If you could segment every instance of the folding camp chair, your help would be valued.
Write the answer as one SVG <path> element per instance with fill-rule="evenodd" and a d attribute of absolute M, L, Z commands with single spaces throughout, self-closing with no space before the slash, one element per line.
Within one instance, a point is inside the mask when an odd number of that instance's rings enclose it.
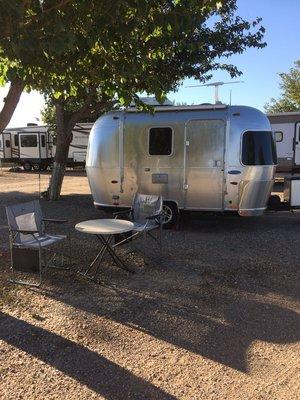
<path fill-rule="evenodd" d="M 122 216 L 128 216 L 134 225 L 131 235 L 123 238 L 112 247 L 115 247 L 141 237 L 143 237 L 145 241 L 147 237 L 150 237 L 158 243 L 160 247 L 160 252 L 162 249 L 162 231 L 164 214 L 163 213 L 163 200 L 162 196 L 154 195 L 148 195 L 136 193 L 134 197 L 131 209 L 114 213 L 115 218 Z M 159 234 L 157 238 L 153 233 L 154 230 L 159 230 Z"/>
<path fill-rule="evenodd" d="M 49 249 L 49 247 L 66 239 L 67 235 L 54 235 L 45 233 L 45 223 L 63 223 L 67 220 L 47 219 L 43 218 L 39 201 L 35 200 L 30 202 L 5 207 L 6 211 L 9 228 L 9 236 L 11 256 L 11 265 L 12 277 L 11 282 L 16 283 L 33 286 L 39 286 L 42 282 L 42 272 L 45 267 L 50 267 L 47 252 L 51 252 L 52 255 L 61 254 L 63 264 L 64 253 Z M 19 280 L 13 279 L 17 271 L 31 273 L 40 275 L 38 283 L 34 283 L 29 281 Z M 53 268 L 69 269 L 62 266 Z M 45 264 L 43 266 L 43 260 Z M 69 259 L 70 261 L 70 252 Z"/>

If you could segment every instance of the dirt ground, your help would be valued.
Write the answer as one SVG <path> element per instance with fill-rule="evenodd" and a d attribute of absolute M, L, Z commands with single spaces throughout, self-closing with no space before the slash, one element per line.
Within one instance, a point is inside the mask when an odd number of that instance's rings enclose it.
<path fill-rule="evenodd" d="M 9 259 L 4 205 L 38 198 L 38 175 L 33 173 L 10 173 L 5 170 L 0 177 L 0 392 L 0 399 L 105 399 L 112 400 L 135 399 L 192 399 L 295 400 L 300 398 L 300 368 L 299 355 L 300 321 L 299 317 L 300 215 L 287 212 L 271 212 L 259 218 L 242 218 L 234 216 L 196 215 L 184 216 L 178 230 L 164 231 L 163 259 L 154 258 L 145 265 L 134 263 L 137 273 L 131 274 L 116 268 L 108 261 L 103 264 L 100 275 L 101 284 L 97 284 L 80 277 L 75 271 L 89 262 L 97 252 L 98 244 L 93 237 L 76 232 L 73 227 L 78 221 L 104 217 L 102 213 L 94 209 L 86 178 L 83 173 L 69 173 L 64 182 L 62 199 L 55 203 L 40 201 L 46 217 L 68 218 L 69 222 L 56 228 L 56 233 L 64 233 L 70 230 L 72 235 L 72 257 L 78 260 L 70 272 L 46 271 L 43 287 L 35 289 L 9 284 Z M 43 173 L 41 181 L 41 190 L 46 188 L 49 176 Z M 155 246 L 149 243 L 148 254 L 155 252 Z"/>

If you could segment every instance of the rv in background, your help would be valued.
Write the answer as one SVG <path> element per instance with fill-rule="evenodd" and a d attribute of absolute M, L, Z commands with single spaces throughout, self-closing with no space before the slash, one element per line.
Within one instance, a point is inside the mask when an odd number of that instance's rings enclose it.
<path fill-rule="evenodd" d="M 237 212 L 242 216 L 252 216 L 261 215 L 266 208 L 274 180 L 275 167 L 277 162 L 275 145 L 269 121 L 265 114 L 251 107 L 217 105 L 175 106 L 156 106 L 154 114 L 145 113 L 133 108 L 110 112 L 100 117 L 94 125 L 90 133 L 86 166 L 87 174 L 95 207 L 104 208 L 129 207 L 136 192 L 162 195 L 164 199 L 165 223 L 172 223 L 180 210 L 190 210 L 222 212 L 227 211 Z"/>
<path fill-rule="evenodd" d="M 28 124 L 28 126 L 19 128 L 12 128 L 4 130 L 0 137 L 0 159 L 2 163 L 12 163 L 23 166 L 25 171 L 36 170 L 45 170 L 52 165 L 56 147 L 56 141 L 55 137 L 48 126 L 39 126 L 32 124 Z M 91 123 L 78 123 L 74 128 L 72 135 L 73 135 L 69 150 L 67 167 L 85 166 L 85 161 L 87 149 L 88 138 L 92 125 Z"/>
<path fill-rule="evenodd" d="M 278 164 L 276 171 L 278 173 L 283 173 L 300 172 L 300 112 L 286 112 L 284 113 L 269 114 L 268 117 L 275 137 L 277 150 Z"/>

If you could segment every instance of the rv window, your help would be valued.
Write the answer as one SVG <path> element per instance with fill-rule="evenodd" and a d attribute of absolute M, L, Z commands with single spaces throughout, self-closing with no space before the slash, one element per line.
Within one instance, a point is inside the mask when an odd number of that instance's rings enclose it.
<path fill-rule="evenodd" d="M 19 138 L 17 134 L 15 134 L 14 137 L 14 144 L 17 148 L 19 145 Z"/>
<path fill-rule="evenodd" d="M 10 140 L 6 140 L 5 143 L 6 147 L 9 148 L 10 146 Z"/>
<path fill-rule="evenodd" d="M 2 142 L 0 138 L 0 148 L 2 148 Z"/>
<path fill-rule="evenodd" d="M 283 132 L 281 131 L 278 131 L 274 132 L 275 141 L 277 142 L 281 142 L 283 139 Z"/>
<path fill-rule="evenodd" d="M 37 147 L 37 136 L 35 135 L 22 135 L 21 138 L 21 147 Z"/>
<path fill-rule="evenodd" d="M 45 135 L 41 135 L 41 146 L 44 147 L 45 147 Z"/>
<path fill-rule="evenodd" d="M 172 151 L 172 129 L 169 127 L 158 127 L 156 128 L 151 128 L 149 132 L 149 154 L 152 155 L 171 155 Z"/>
<path fill-rule="evenodd" d="M 277 163 L 276 149 L 275 144 L 273 137 L 272 132 L 249 131 L 244 133 L 243 137 L 242 148 L 242 161 L 244 165 L 273 165 Z"/>

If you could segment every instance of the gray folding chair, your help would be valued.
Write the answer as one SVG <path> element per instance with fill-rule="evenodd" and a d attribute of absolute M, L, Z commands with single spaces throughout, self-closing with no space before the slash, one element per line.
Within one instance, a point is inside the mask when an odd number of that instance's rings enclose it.
<path fill-rule="evenodd" d="M 112 247 L 115 247 L 143 236 L 145 241 L 147 237 L 150 237 L 156 241 L 159 245 L 162 251 L 162 231 L 164 214 L 163 213 L 163 200 L 162 196 L 156 195 L 149 195 L 136 193 L 134 197 L 131 209 L 114 213 L 115 218 L 127 215 L 133 223 L 134 227 L 131 235 L 124 238 Z M 153 233 L 154 229 L 159 231 L 159 235 L 155 236 Z"/>
<path fill-rule="evenodd" d="M 42 213 L 39 201 L 36 200 L 21 204 L 18 204 L 6 207 L 6 211 L 9 228 L 9 236 L 11 255 L 11 265 L 12 277 L 11 282 L 16 283 L 33 286 L 39 286 L 42 282 L 42 272 L 45 267 L 50 267 L 47 252 L 55 255 L 60 254 L 63 262 L 64 253 L 54 250 L 49 249 L 49 247 L 66 239 L 67 235 L 60 235 L 46 234 L 45 229 L 45 223 L 63 223 L 67 220 L 46 219 L 42 217 Z M 30 281 L 18 280 L 14 279 L 16 272 L 26 272 L 40 275 L 38 283 L 34 283 Z M 56 268 L 69 269 L 64 267 L 54 267 Z"/>

